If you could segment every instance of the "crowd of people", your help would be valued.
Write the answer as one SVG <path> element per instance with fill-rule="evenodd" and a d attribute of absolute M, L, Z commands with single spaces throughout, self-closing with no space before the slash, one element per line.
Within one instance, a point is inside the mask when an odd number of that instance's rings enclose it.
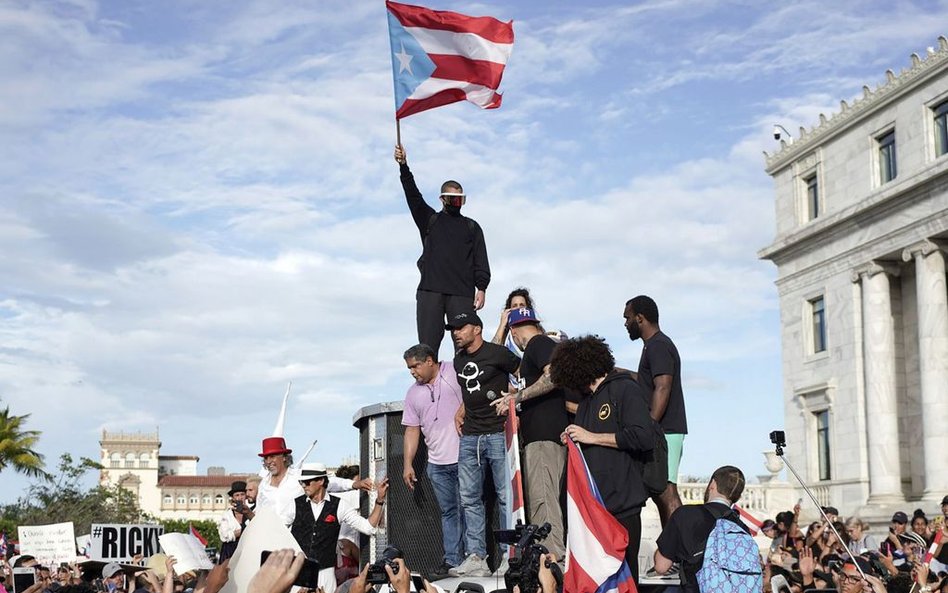
<path fill-rule="evenodd" d="M 941 514 L 930 520 L 922 509 L 916 509 L 911 517 L 904 511 L 894 512 L 887 530 L 877 535 L 867 523 L 858 517 L 842 518 L 835 507 L 822 507 L 821 519 L 801 528 L 798 522 L 800 511 L 799 505 L 763 522 L 762 531 L 772 541 L 765 564 L 767 577 L 777 576 L 791 591 L 831 587 L 841 578 L 853 580 L 853 586 L 841 590 L 858 591 L 855 576 L 861 582 L 862 574 L 885 582 L 889 591 L 908 592 L 948 591 L 948 495 L 941 500 Z"/>
<path fill-rule="evenodd" d="M 108 564 L 81 571 L 76 566 L 35 567 L 36 584 L 16 593 L 84 593 L 92 588 L 103 593 L 217 593 L 228 580 L 228 565 L 246 529 L 266 509 L 290 531 L 303 553 L 282 550 L 271 553 L 249 585 L 250 593 L 286 593 L 308 561 L 315 561 L 319 571 L 311 588 L 323 593 L 368 591 L 367 566 L 359 570 L 359 534 L 373 535 L 382 521 L 390 487 L 416 489 L 422 466 L 437 500 L 442 528 L 442 563 L 422 586 L 430 593 L 439 590 L 429 582 L 446 577 L 502 576 L 509 566 L 505 548 L 495 556 L 488 547 L 491 514 L 484 501 L 495 499 L 501 529 L 510 529 L 509 469 L 505 426 L 516 409 L 526 522 L 551 526 L 537 581 L 543 593 L 555 593 L 558 586 L 550 566 L 565 557 L 570 526 L 565 519 L 565 481 L 568 441 L 579 444 L 603 504 L 628 536 L 625 560 L 632 579 L 638 580 L 642 509 L 650 498 L 657 506 L 662 526 L 651 570 L 657 575 L 677 574 L 683 591 L 769 591 L 781 593 L 821 589 L 857 592 L 948 593 L 948 495 L 942 502 L 942 515 L 931 521 L 918 509 L 911 518 L 897 511 L 888 532 L 878 539 L 858 517 L 843 522 L 834 508 L 824 507 L 826 518 L 799 529 L 800 505 L 765 522 L 761 529 L 773 540 L 768 553 L 762 554 L 735 510 L 746 485 L 741 469 L 725 465 L 713 473 L 702 505 L 683 505 L 676 485 L 688 426 L 682 383 L 682 361 L 674 342 L 660 329 L 658 304 L 647 295 L 637 295 L 618 307 L 630 340 L 643 342 L 635 370 L 619 367 L 607 342 L 593 334 L 571 338 L 544 325 L 528 288 L 519 287 L 508 294 L 494 335 L 486 333 L 479 312 L 484 306 L 491 274 L 482 227 L 460 213 L 467 198 L 460 183 L 450 180 L 441 185 L 440 211 L 427 204 L 414 181 L 403 147 L 394 150 L 408 206 L 423 243 L 416 311 L 418 341 L 402 354 L 413 381 L 403 401 L 404 461 L 401 483 L 359 477 L 357 468 L 342 468 L 333 475 L 320 463 L 296 463 L 281 433 L 263 439 L 260 454 L 264 470 L 258 478 L 234 481 L 230 489 L 231 507 L 219 517 L 220 563 L 211 571 L 175 575 L 173 558 L 149 571 Z M 384 564 L 390 589 L 405 593 L 413 587 L 403 558 Z M 455 352 L 451 360 L 439 359 L 444 332 L 450 332 Z M 358 512 L 360 490 L 373 491 L 367 517 Z M 36 565 L 36 559 L 21 555 L 8 568 Z M 417 458 L 423 439 L 428 458 Z"/>

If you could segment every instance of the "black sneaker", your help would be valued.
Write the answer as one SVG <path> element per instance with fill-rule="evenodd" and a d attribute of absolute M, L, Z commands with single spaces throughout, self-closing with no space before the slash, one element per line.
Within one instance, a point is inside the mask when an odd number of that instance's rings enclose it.
<path fill-rule="evenodd" d="M 439 566 L 432 571 L 428 573 L 427 578 L 430 582 L 432 582 L 450 577 L 449 570 L 453 568 L 452 566 L 445 562 L 442 562 Z"/>

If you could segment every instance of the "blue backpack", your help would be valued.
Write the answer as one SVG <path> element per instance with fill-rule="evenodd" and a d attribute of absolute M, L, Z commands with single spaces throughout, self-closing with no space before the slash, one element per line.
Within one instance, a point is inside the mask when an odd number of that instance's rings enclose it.
<path fill-rule="evenodd" d="M 708 538 L 705 549 L 702 566 L 697 572 L 697 582 L 700 593 L 761 593 L 763 589 L 763 577 L 760 562 L 758 545 L 740 522 L 739 516 L 732 510 L 725 511 L 723 515 L 710 508 L 720 505 L 704 505 L 705 510 L 717 519 Z"/>

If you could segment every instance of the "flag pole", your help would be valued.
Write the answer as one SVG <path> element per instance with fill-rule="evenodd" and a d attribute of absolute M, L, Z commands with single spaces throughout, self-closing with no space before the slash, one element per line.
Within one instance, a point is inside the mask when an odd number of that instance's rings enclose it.
<path fill-rule="evenodd" d="M 397 137 L 396 146 L 401 147 L 400 123 L 400 119 L 396 118 L 396 139 Z"/>

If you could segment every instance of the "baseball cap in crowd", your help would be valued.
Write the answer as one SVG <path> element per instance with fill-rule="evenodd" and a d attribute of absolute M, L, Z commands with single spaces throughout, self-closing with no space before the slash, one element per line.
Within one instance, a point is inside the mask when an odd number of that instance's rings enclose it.
<path fill-rule="evenodd" d="M 450 318 L 448 322 L 445 326 L 445 329 L 450 330 L 462 328 L 466 325 L 471 324 L 479 327 L 483 327 L 483 324 L 481 320 L 475 312 L 466 312 L 464 313 L 457 314 Z"/>
<path fill-rule="evenodd" d="M 942 499 L 941 504 L 942 505 L 948 505 L 948 495 L 947 495 Z"/>
<path fill-rule="evenodd" d="M 512 327 L 519 324 L 526 323 L 539 323 L 534 310 L 527 308 L 513 309 L 508 315 L 508 326 Z"/>
<path fill-rule="evenodd" d="M 120 564 L 112 562 L 105 565 L 102 570 L 102 578 L 108 579 L 119 573 L 123 570 Z"/>
<path fill-rule="evenodd" d="M 895 523 L 904 524 L 908 523 L 908 519 L 907 514 L 901 511 L 897 511 L 892 517 L 891 522 Z"/>

